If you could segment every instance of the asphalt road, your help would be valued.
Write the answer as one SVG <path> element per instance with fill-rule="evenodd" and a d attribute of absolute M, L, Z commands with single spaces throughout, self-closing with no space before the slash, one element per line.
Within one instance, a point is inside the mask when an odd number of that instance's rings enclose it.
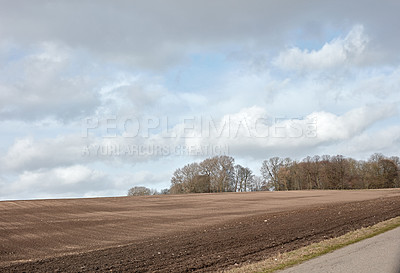
<path fill-rule="evenodd" d="M 321 273 L 319 272 L 331 273 L 400 273 L 400 228 L 398 228 L 343 248 L 311 260 L 297 266 L 281 271 L 279 273 Z"/>

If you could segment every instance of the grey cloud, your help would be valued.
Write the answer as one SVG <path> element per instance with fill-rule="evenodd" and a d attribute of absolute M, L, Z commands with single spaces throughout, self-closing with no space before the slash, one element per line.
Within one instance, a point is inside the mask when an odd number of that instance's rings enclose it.
<path fill-rule="evenodd" d="M 365 25 L 367 31 L 375 37 L 374 44 L 377 48 L 395 52 L 400 45 L 400 38 L 389 30 L 400 29 L 400 20 L 398 16 L 399 5 L 398 1 L 296 1 L 263 1 L 259 0 L 247 1 L 206 1 L 196 2 L 179 0 L 169 1 L 152 0 L 143 2 L 131 1 L 34 1 L 3 1 L 0 13 L 0 36 L 23 43 L 34 43 L 40 41 L 51 41 L 63 43 L 74 48 L 85 48 L 90 51 L 96 52 L 102 57 L 135 64 L 143 67 L 160 68 L 181 59 L 189 52 L 194 52 L 200 48 L 216 49 L 227 46 L 241 47 L 251 45 L 259 49 L 274 45 L 275 49 L 292 42 L 300 32 L 304 39 L 326 41 L 326 37 L 321 37 L 324 29 L 344 30 L 357 23 Z"/>

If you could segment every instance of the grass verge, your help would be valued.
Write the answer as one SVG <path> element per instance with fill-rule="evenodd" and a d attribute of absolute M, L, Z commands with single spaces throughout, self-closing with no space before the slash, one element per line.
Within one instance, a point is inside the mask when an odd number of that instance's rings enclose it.
<path fill-rule="evenodd" d="M 256 272 L 269 273 L 299 264 L 303 262 L 343 247 L 377 235 L 398 227 L 400 227 L 400 217 L 396 217 L 379 223 L 375 225 L 349 232 L 339 237 L 333 238 L 309 245 L 293 251 L 278 254 L 263 261 L 230 269 L 223 272 L 235 273 Z"/>

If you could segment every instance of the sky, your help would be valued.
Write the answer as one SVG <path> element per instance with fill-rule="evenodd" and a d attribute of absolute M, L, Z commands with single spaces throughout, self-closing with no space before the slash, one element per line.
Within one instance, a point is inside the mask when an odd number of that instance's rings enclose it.
<path fill-rule="evenodd" d="M 300 160 L 309 155 L 338 154 L 362 160 L 377 152 L 390 156 L 400 156 L 400 32 L 400 1 L 316 1 L 290 0 L 264 1 L 258 0 L 172 1 L 88 1 L 0 1 L 0 200 L 50 198 L 122 196 L 133 186 L 144 186 L 160 190 L 169 187 L 173 171 L 185 165 L 219 155 L 233 156 L 236 163 L 251 168 L 257 176 L 263 160 L 276 156 Z"/>

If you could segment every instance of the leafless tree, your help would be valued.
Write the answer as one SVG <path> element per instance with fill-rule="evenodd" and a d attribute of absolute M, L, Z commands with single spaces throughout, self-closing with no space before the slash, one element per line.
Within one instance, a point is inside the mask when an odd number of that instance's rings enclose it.
<path fill-rule="evenodd" d="M 234 191 L 245 192 L 248 190 L 252 182 L 253 182 L 254 176 L 252 172 L 249 168 L 241 166 L 242 165 L 235 165 L 234 170 Z"/>
<path fill-rule="evenodd" d="M 282 167 L 283 160 L 281 158 L 277 157 L 273 157 L 271 158 L 263 161 L 261 169 L 261 173 L 264 179 L 269 182 L 269 183 L 273 188 L 275 190 L 280 190 L 278 173 L 280 168 Z"/>
<path fill-rule="evenodd" d="M 151 189 L 148 188 L 143 186 L 135 186 L 128 190 L 128 196 L 140 196 L 151 195 L 152 193 Z"/>

